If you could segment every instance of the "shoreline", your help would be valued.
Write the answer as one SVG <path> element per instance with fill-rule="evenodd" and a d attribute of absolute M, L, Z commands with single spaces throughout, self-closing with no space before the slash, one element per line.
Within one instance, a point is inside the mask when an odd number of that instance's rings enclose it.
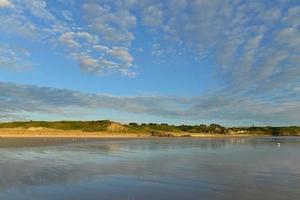
<path fill-rule="evenodd" d="M 174 133 L 170 136 L 153 136 L 149 133 L 139 132 L 110 132 L 106 131 L 100 132 L 87 132 L 75 130 L 65 130 L 49 129 L 45 128 L 41 129 L 12 128 L 0 128 L 0 138 L 59 138 L 81 138 L 110 139 L 108 138 L 115 139 L 124 139 L 129 138 L 127 139 L 152 138 L 223 138 L 246 137 L 261 137 L 272 136 L 270 135 L 244 134 L 220 134 L 198 133 L 190 133 L 186 132 Z"/>
<path fill-rule="evenodd" d="M 22 128 L 3 128 L 1 129 L 0 130 L 0 138 L 139 138 L 150 137 L 150 135 L 148 135 L 141 133 L 127 133 L 109 132 L 105 131 L 101 132 L 87 132 L 75 130 L 64 130 L 48 129 L 46 128 L 34 130 Z"/>

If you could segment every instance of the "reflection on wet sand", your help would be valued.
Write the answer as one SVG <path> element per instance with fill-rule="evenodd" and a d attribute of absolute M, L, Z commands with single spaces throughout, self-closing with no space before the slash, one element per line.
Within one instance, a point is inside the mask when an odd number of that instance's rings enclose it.
<path fill-rule="evenodd" d="M 300 194 L 300 148 L 300 140 L 296 138 L 244 138 L 192 139 L 187 138 L 177 139 L 125 139 L 104 140 L 82 139 L 78 140 L 62 139 L 33 139 L 29 142 L 23 140 L 15 141 L 17 139 L 0 139 L 0 199 L 63 199 L 182 199 L 208 199 L 296 199 Z M 279 141 L 281 146 L 276 145 Z M 275 195 L 274 191 L 279 191 Z"/>

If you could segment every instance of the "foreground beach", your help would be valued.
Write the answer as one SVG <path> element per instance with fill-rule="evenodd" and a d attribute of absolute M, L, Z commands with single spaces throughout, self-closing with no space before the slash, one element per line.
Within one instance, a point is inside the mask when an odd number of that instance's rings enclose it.
<path fill-rule="evenodd" d="M 258 199 L 289 200 L 298 199 L 300 192 L 299 188 L 300 164 L 299 152 L 300 142 L 300 137 L 285 137 L 203 138 L 167 138 L 77 138 L 0 138 L 0 200 L 83 200 L 139 199 L 178 200 L 185 199 L 196 200 L 200 198 L 204 200 Z"/>

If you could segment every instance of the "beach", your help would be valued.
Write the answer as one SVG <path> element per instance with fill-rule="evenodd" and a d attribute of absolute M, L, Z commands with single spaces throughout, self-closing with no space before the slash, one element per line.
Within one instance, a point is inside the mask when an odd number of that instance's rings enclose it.
<path fill-rule="evenodd" d="M 256 199 L 291 200 L 298 199 L 300 193 L 299 186 L 300 164 L 299 153 L 300 137 L 289 137 L 199 138 L 162 138 L 151 138 L 0 138 L 0 199 L 11 200 L 79 200 L 141 199 L 178 200 L 185 199 L 196 200 L 200 198 L 206 200 L 214 199 L 219 200 L 244 199 L 250 200 Z"/>
<path fill-rule="evenodd" d="M 119 132 L 113 131 L 100 131 L 90 132 L 78 130 L 64 130 L 52 129 L 40 127 L 33 127 L 29 128 L 0 128 L 0 137 L 5 138 L 153 138 L 176 137 L 194 137 L 198 138 L 199 137 L 203 138 L 212 137 L 255 137 L 259 135 L 253 134 L 221 134 L 199 133 L 177 132 L 170 133 L 168 132 L 163 133 L 167 136 L 159 135 L 161 136 L 154 136 L 147 132 L 129 132 L 123 131 L 125 132 L 117 131 Z"/>

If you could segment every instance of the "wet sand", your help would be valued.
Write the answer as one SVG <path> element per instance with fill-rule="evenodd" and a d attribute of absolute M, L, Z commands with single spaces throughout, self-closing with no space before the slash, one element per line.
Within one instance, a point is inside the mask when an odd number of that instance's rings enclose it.
<path fill-rule="evenodd" d="M 300 164 L 299 153 L 300 137 L 265 137 L 229 138 L 154 138 L 126 139 L 122 138 L 106 139 L 78 138 L 74 139 L 68 138 L 0 138 L 0 144 L 23 145 L 29 141 L 33 146 L 37 143 L 44 144 L 39 146 L 20 148 L 9 147 L 0 148 L 0 200 L 83 200 L 139 199 L 176 200 L 187 199 L 196 200 L 200 198 L 204 200 L 230 200 L 235 199 L 252 200 L 256 199 L 267 200 L 290 200 L 299 199 L 300 193 Z"/>
<path fill-rule="evenodd" d="M 120 140 L 124 141 L 131 140 L 135 140 L 138 138 L 86 138 L 81 137 L 79 138 L 56 137 L 0 137 L 0 149 L 3 148 L 32 147 L 38 147 L 57 146 L 71 144 L 75 144 L 93 142 L 103 141 L 101 142 L 110 141 L 115 141 Z M 144 138 L 139 138 L 142 139 Z"/>

